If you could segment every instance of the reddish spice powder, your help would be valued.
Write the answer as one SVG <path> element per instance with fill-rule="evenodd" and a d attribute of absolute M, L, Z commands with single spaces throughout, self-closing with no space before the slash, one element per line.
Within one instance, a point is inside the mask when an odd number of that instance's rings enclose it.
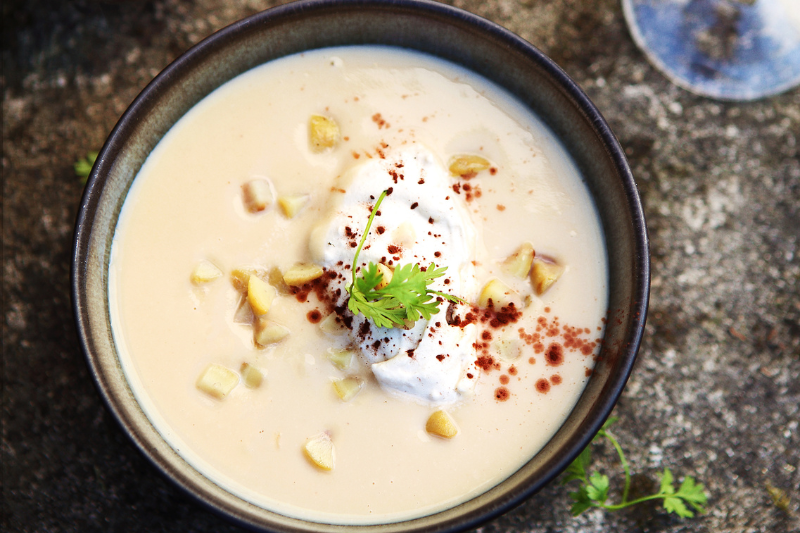
<path fill-rule="evenodd" d="M 510 396 L 510 394 L 507 388 L 505 387 L 500 387 L 495 390 L 495 400 L 503 402 L 508 400 Z"/>
<path fill-rule="evenodd" d="M 513 376 L 517 375 L 518 371 L 516 367 L 512 365 L 508 369 L 508 373 Z"/>
<path fill-rule="evenodd" d="M 564 359 L 563 347 L 558 343 L 551 343 L 547 348 L 545 354 L 545 358 L 548 365 L 553 366 L 558 366 L 563 363 Z"/>
<path fill-rule="evenodd" d="M 491 371 L 493 369 L 499 369 L 499 364 L 495 362 L 494 358 L 489 355 L 481 355 L 475 362 L 476 366 L 487 372 Z"/>
<path fill-rule="evenodd" d="M 547 393 L 550 389 L 550 383 L 545 379 L 538 379 L 535 385 L 536 390 L 541 393 Z"/>
<path fill-rule="evenodd" d="M 562 383 L 562 379 L 560 375 L 558 374 L 554 374 L 554 375 L 550 377 L 550 382 L 554 385 L 558 385 Z"/>
<path fill-rule="evenodd" d="M 383 119 L 381 114 L 377 113 L 372 116 L 373 123 L 374 122 L 377 124 L 379 129 L 381 129 L 384 127 L 389 127 L 389 124 Z"/>
<path fill-rule="evenodd" d="M 503 375 L 500 376 L 499 380 L 501 384 L 506 385 L 508 384 L 510 379 L 508 375 L 503 374 Z"/>
<path fill-rule="evenodd" d="M 303 303 L 307 301 L 308 296 L 312 289 L 311 284 L 305 284 L 301 286 L 293 286 L 289 288 L 290 293 L 294 295 L 299 302 Z"/>
<path fill-rule="evenodd" d="M 316 324 L 317 323 L 321 321 L 322 315 L 319 310 L 314 309 L 316 310 L 309 311 L 307 314 L 307 319 L 312 323 Z"/>

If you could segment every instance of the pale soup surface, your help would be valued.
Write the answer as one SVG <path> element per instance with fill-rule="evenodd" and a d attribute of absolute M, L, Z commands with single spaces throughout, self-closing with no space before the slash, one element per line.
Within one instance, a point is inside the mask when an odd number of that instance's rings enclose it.
<path fill-rule="evenodd" d="M 381 47 L 351 47 L 320 50 L 277 60 L 239 76 L 199 103 L 169 131 L 147 160 L 131 188 L 114 237 L 109 276 L 112 326 L 122 365 L 138 401 L 159 432 L 192 465 L 222 487 L 255 504 L 283 514 L 323 522 L 361 524 L 409 519 L 443 510 L 486 491 L 516 471 L 545 445 L 569 414 L 589 378 L 599 346 L 607 300 L 606 257 L 596 212 L 571 160 L 543 124 L 488 81 L 448 63 L 416 53 Z M 309 237 L 329 203 L 339 176 L 383 152 L 420 148 L 428 151 L 445 167 L 455 154 L 478 154 L 492 162 L 492 169 L 467 180 L 452 177 L 456 198 L 469 212 L 477 231 L 475 277 L 481 284 L 496 276 L 530 298 L 527 319 L 503 331 L 523 341 L 523 354 L 512 361 L 494 356 L 494 364 L 479 372 L 473 393 L 446 407 L 460 431 L 449 441 L 426 433 L 426 420 L 438 407 L 386 392 L 372 379 L 347 403 L 337 397 L 330 382 L 345 375 L 326 358 L 338 343 L 307 318 L 310 311 L 323 308 L 312 295 L 305 303 L 286 293 L 276 298 L 268 315 L 292 332 L 283 342 L 264 348 L 254 344 L 252 327 L 233 320 L 241 295 L 228 279 L 231 269 L 247 265 L 286 270 L 294 264 L 310 260 Z M 538 256 L 548 256 L 567 268 L 559 280 L 543 296 L 532 295 L 529 280 L 510 280 L 499 265 L 525 241 L 532 243 Z M 238 372 L 243 361 L 261 370 L 266 376 L 259 388 L 247 388 L 242 381 L 221 401 L 202 392 L 195 385 L 199 375 L 212 362 Z M 242 201 L 242 184 L 259 177 L 269 178 L 277 195 L 311 195 L 308 204 L 291 220 L 276 205 L 259 214 L 248 213 Z M 335 469 L 327 473 L 313 466 L 301 451 L 308 438 L 328 431 L 336 449 Z M 318 153 L 309 147 L 309 118 L 313 115 L 329 116 L 340 126 L 341 138 L 335 147 Z M 201 286 L 190 283 L 191 270 L 204 259 L 216 265 L 225 275 Z M 559 345 L 561 358 L 547 355 L 552 345 Z"/>

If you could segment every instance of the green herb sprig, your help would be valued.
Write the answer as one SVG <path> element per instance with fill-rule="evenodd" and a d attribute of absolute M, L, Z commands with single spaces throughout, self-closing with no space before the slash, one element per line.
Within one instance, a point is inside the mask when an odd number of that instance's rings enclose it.
<path fill-rule="evenodd" d="M 87 179 L 98 156 L 98 152 L 92 151 L 87 153 L 86 157 L 78 160 L 73 165 L 75 175 L 81 178 L 81 183 L 86 183 Z"/>
<path fill-rule="evenodd" d="M 613 445 L 619 457 L 624 473 L 625 479 L 621 502 L 616 504 L 607 503 L 609 495 L 610 483 L 609 477 L 596 471 L 589 474 L 588 470 L 591 460 L 591 445 L 586 447 L 567 469 L 562 483 L 566 484 L 574 480 L 580 481 L 581 485 L 577 491 L 568 493 L 574 502 L 570 511 L 575 517 L 593 507 L 614 511 L 650 500 L 663 500 L 664 509 L 681 517 L 693 517 L 694 513 L 690 508 L 697 512 L 704 512 L 704 506 L 707 502 L 707 496 L 703 484 L 698 483 L 690 476 L 686 476 L 679 488 L 675 489 L 674 478 L 670 470 L 666 469 L 659 474 L 660 486 L 658 493 L 628 501 L 631 478 L 629 465 L 618 442 L 608 429 L 617 419 L 613 417 L 608 419 L 593 441 L 593 443 L 604 437 Z"/>
<path fill-rule="evenodd" d="M 354 314 L 361 314 L 379 327 L 404 327 L 408 321 L 415 322 L 422 317 L 427 320 L 438 311 L 439 301 L 434 297 L 438 296 L 453 302 L 464 302 L 459 298 L 443 292 L 429 289 L 428 286 L 436 279 L 444 275 L 446 267 L 438 268 L 432 263 L 425 271 L 417 264 L 398 265 L 393 272 L 392 279 L 385 287 L 377 288 L 383 277 L 376 264 L 371 262 L 361 272 L 360 278 L 356 274 L 359 255 L 381 203 L 389 191 L 385 190 L 379 197 L 369 218 L 352 263 L 352 283 L 346 288 L 349 294 L 348 307 Z"/>

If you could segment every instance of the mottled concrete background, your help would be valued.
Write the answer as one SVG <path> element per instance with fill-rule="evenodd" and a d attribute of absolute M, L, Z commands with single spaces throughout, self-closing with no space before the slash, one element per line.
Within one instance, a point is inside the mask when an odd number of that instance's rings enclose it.
<path fill-rule="evenodd" d="M 608 119 L 626 150 L 642 194 L 652 241 L 653 277 L 652 304 L 644 343 L 633 376 L 615 412 L 620 419 L 616 431 L 636 471 L 636 489 L 648 489 L 658 470 L 669 466 L 678 477 L 692 473 L 707 485 L 711 497 L 707 514 L 691 520 L 676 519 L 655 505 L 611 514 L 596 510 L 576 519 L 569 516 L 568 489 L 555 483 L 512 512 L 483 526 L 482 532 L 629 531 L 800 532 L 800 248 L 800 157 L 800 90 L 751 104 L 716 103 L 675 88 L 650 66 L 631 41 L 617 0 L 460 0 L 454 3 L 508 27 L 549 54 L 582 86 Z M 105 410 L 93 386 L 77 342 L 69 299 L 69 271 L 73 225 L 82 188 L 71 167 L 75 160 L 100 146 L 127 105 L 153 76 L 188 47 L 223 26 L 272 4 L 255 0 L 58 1 L 4 0 L 3 5 L 3 363 L 3 531 L 227 532 L 237 529 L 193 503 L 164 480 L 136 451 Z M 776 507 L 766 488 L 768 483 L 785 491 L 791 499 L 786 511 Z M 618 469 L 607 448 L 598 454 L 606 468 Z"/>

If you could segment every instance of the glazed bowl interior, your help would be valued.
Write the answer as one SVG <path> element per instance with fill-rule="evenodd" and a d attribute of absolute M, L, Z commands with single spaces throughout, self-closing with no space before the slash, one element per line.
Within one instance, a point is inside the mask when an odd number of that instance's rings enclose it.
<path fill-rule="evenodd" d="M 75 312 L 81 341 L 97 385 L 107 405 L 142 452 L 173 481 L 205 505 L 240 524 L 257 529 L 280 531 L 449 531 L 474 526 L 515 506 L 557 476 L 592 438 L 612 409 L 631 371 L 643 330 L 649 289 L 648 239 L 638 194 L 621 149 L 599 112 L 564 72 L 531 45 L 493 23 L 448 6 L 424 2 L 321 1 L 290 4 L 252 16 L 209 37 L 172 63 L 140 94 L 118 123 L 102 150 L 87 185 L 76 227 L 72 283 Z M 421 51 L 461 65 L 498 84 L 537 114 L 561 141 L 579 169 L 598 211 L 605 239 L 608 262 L 609 313 L 602 349 L 593 375 L 570 416 L 548 444 L 520 470 L 484 494 L 445 511 L 417 519 L 385 525 L 349 527 L 311 523 L 270 512 L 226 492 L 188 465 L 162 438 L 139 407 L 122 370 L 112 337 L 108 301 L 108 268 L 112 238 L 125 197 L 142 164 L 162 137 L 187 111 L 216 88 L 249 69 L 287 55 L 324 47 L 369 44 L 391 45 Z"/>

